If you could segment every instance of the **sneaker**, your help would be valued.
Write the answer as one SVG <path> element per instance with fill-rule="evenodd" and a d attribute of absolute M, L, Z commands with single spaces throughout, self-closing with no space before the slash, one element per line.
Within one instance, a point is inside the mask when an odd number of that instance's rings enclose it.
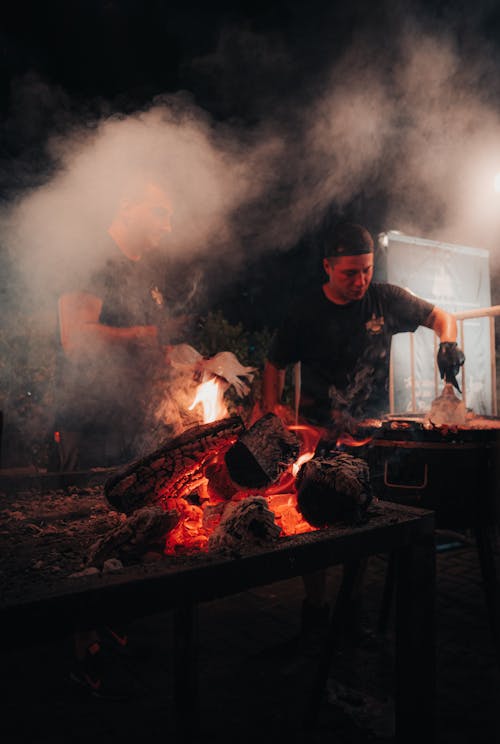
<path fill-rule="evenodd" d="M 106 653 L 98 642 L 94 642 L 88 647 L 84 659 L 76 661 L 73 668 L 70 672 L 70 680 L 82 690 L 96 698 L 118 701 L 128 700 L 137 694 L 137 685 L 128 672 L 116 657 Z"/>

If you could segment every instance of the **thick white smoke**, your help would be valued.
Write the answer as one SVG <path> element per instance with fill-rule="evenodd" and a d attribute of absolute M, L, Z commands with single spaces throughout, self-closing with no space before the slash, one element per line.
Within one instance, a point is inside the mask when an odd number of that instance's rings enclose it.
<path fill-rule="evenodd" d="M 173 204 L 172 230 L 161 247 L 168 258 L 193 261 L 193 293 L 204 283 L 204 268 L 223 260 L 233 271 L 219 271 L 218 282 L 235 281 L 239 269 L 267 250 L 287 251 L 320 222 L 327 209 L 341 213 L 362 193 L 360 205 L 379 200 L 377 215 L 368 226 L 379 231 L 394 229 L 414 235 L 490 249 L 493 268 L 500 263 L 500 195 L 493 190 L 494 177 L 500 170 L 500 120 L 495 62 L 499 54 L 478 36 L 459 40 L 452 30 L 433 30 L 408 18 L 384 37 L 382 27 L 353 34 L 342 50 L 328 47 L 330 28 L 323 29 L 322 62 L 309 74 L 302 74 L 308 60 L 295 56 L 277 32 L 270 34 L 234 29 L 220 34 L 223 42 L 211 56 L 194 61 L 193 69 L 214 75 L 213 90 L 221 92 L 224 124 L 185 95 L 165 95 L 133 114 L 82 117 L 79 126 L 68 126 L 74 112 L 67 94 L 30 78 L 25 96 L 20 81 L 12 123 L 3 123 L 3 130 L 14 140 L 16 125 L 31 131 L 51 118 L 55 106 L 65 134 L 53 134 L 45 145 L 48 158 L 33 153 L 35 164 L 51 160 L 50 174 L 37 173 L 36 186 L 22 187 L 29 156 L 1 166 L 2 183 L 11 196 L 0 212 L 0 245 L 9 255 L 10 287 L 0 281 L 0 301 L 20 328 L 28 318 L 57 332 L 56 298 L 75 277 L 84 277 L 99 267 L 103 237 L 127 186 L 147 177 L 165 188 Z M 25 363 L 8 352 L 3 370 L 14 378 Z M 236 98 L 244 115 L 225 118 Z M 366 223 L 367 215 L 359 211 L 355 220 Z M 30 120 L 30 100 L 37 109 Z"/>
<path fill-rule="evenodd" d="M 214 133 L 209 117 L 192 105 L 183 104 L 174 98 L 156 103 L 148 110 L 129 116 L 107 118 L 89 131 L 82 127 L 51 140 L 47 146 L 58 168 L 48 182 L 19 197 L 5 212 L 1 227 L 3 244 L 8 246 L 31 291 L 40 299 L 55 288 L 63 289 L 66 276 L 73 277 L 76 272 L 84 275 L 98 266 L 104 235 L 127 189 L 144 179 L 154 181 L 165 189 L 173 206 L 172 229 L 162 248 L 171 257 L 189 257 L 207 252 L 215 242 L 221 251 L 231 245 L 238 249 L 238 236 L 232 227 L 231 216 L 240 204 L 259 197 L 266 170 L 280 144 L 275 138 L 244 147 L 226 133 Z"/>
<path fill-rule="evenodd" d="M 495 52 L 484 43 L 480 54 L 462 55 L 454 38 L 446 34 L 423 35 L 414 28 L 401 38 L 401 63 L 393 76 L 393 131 L 388 142 L 385 188 L 389 207 L 386 217 L 386 229 L 398 229 L 414 235 L 485 248 L 491 251 L 492 265 L 497 264 L 500 257 L 500 195 L 494 191 L 494 176 L 500 169 L 500 116 L 495 98 L 496 79 L 490 62 Z"/>
<path fill-rule="evenodd" d="M 99 237 L 106 228 L 125 185 L 146 174 L 166 187 L 173 204 L 173 230 L 162 247 L 171 256 L 200 256 L 216 261 L 219 254 L 231 255 L 233 264 L 271 248 L 287 249 L 296 244 L 332 204 L 340 210 L 361 192 L 383 194 L 386 214 L 381 208 L 379 230 L 397 229 L 417 235 L 484 247 L 494 252 L 500 243 L 499 195 L 493 191 L 493 179 L 500 167 L 500 117 L 488 93 L 493 75 L 478 48 L 464 61 L 452 35 L 430 33 L 411 23 L 385 49 L 366 32 L 355 38 L 331 70 L 326 65 L 313 95 L 308 91 L 301 106 L 300 91 L 269 106 L 268 90 L 264 94 L 266 107 L 257 105 L 258 91 L 252 88 L 260 117 L 253 127 L 236 123 L 221 125 L 183 96 L 169 96 L 132 115 L 106 118 L 89 128 L 85 124 L 51 140 L 47 146 L 58 167 L 44 185 L 20 196 L 7 209 L 0 226 L 2 244 L 9 248 L 31 292 L 41 297 L 57 285 L 63 286 L 65 272 L 88 271 L 99 259 Z M 245 31 L 225 43 L 220 54 L 226 55 L 244 45 L 246 59 L 259 61 L 259 80 L 267 64 L 276 68 L 276 52 L 271 39 Z M 287 56 L 281 47 L 278 89 L 282 89 Z M 211 66 L 223 70 L 223 58 L 216 65 L 212 55 Z M 297 60 L 290 59 L 291 69 L 298 69 Z"/>

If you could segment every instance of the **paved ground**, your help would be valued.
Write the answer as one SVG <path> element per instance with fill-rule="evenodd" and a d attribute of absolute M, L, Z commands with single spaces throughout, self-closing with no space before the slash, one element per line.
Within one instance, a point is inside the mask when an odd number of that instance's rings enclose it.
<path fill-rule="evenodd" d="M 336 656 L 315 732 L 302 730 L 302 717 L 308 688 L 317 659 L 309 652 L 299 653 L 286 642 L 298 632 L 302 592 L 301 579 L 293 579 L 203 605 L 199 612 L 201 730 L 198 742 L 286 741 L 357 743 L 388 742 L 392 740 L 393 661 L 392 624 L 376 648 L 345 649 Z M 69 640 L 21 652 L 11 652 L 5 642 L 4 667 L 10 682 L 1 721 L 0 737 L 3 743 L 31 742 L 38 744 L 66 742 L 162 742 L 182 740 L 181 732 L 175 731 L 172 712 L 172 616 L 168 613 L 137 622 L 131 629 L 134 639 L 152 649 L 154 655 L 133 664 L 134 675 L 142 681 L 143 691 L 137 699 L 127 703 L 111 703 L 88 698 L 75 690 L 68 681 Z M 475 547 L 466 542 L 457 548 L 438 552 L 437 636 L 438 640 L 438 702 L 437 744 L 500 743 L 498 715 L 500 696 L 500 677 L 489 632 Z M 371 559 L 366 590 L 366 621 L 375 628 L 387 561 L 378 556 Z M 330 570 L 330 592 L 335 596 L 341 569 Z"/>

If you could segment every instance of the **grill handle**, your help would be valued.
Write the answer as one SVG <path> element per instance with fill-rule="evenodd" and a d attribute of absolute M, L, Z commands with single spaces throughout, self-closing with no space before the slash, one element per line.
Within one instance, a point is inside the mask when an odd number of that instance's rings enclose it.
<path fill-rule="evenodd" d="M 390 488 L 400 488 L 416 490 L 422 490 L 426 488 L 428 483 L 428 468 L 427 463 L 423 463 L 423 480 L 421 484 L 416 484 L 408 485 L 400 483 L 394 483 L 389 481 L 388 476 L 388 471 L 389 461 L 386 460 L 384 464 L 384 485 Z"/>

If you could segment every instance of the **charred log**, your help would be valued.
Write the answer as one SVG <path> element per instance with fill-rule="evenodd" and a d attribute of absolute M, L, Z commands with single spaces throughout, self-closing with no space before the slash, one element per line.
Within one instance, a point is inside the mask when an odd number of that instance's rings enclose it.
<path fill-rule="evenodd" d="M 313 526 L 320 527 L 333 524 L 340 521 L 352 524 L 361 522 L 365 518 L 367 509 L 372 499 L 372 492 L 368 464 L 362 459 L 340 452 L 326 457 L 316 457 L 303 465 L 296 478 L 297 496 L 297 508 L 307 522 Z"/>
<path fill-rule="evenodd" d="M 268 507 L 266 499 L 260 496 L 246 498 L 238 502 L 233 502 L 226 505 L 220 522 L 213 532 L 209 539 L 208 546 L 210 550 L 226 550 L 232 553 L 238 553 L 254 546 L 263 546 L 273 542 L 278 539 L 281 533 L 281 528 L 275 523 L 275 515 Z"/>
<path fill-rule="evenodd" d="M 192 427 L 145 457 L 135 461 L 108 479 L 103 488 L 107 500 L 115 509 L 129 514 L 141 507 L 165 501 L 169 498 L 185 497 L 194 490 L 203 478 L 203 468 L 206 462 L 232 445 L 243 428 L 243 423 L 239 417 L 232 417 L 216 422 Z"/>
<path fill-rule="evenodd" d="M 228 501 L 236 494 L 239 489 L 237 485 L 230 478 L 227 467 L 222 457 L 220 463 L 217 458 L 216 461 L 208 463 L 204 471 L 205 476 L 208 480 L 207 487 L 207 491 L 210 498 L 215 501 L 222 499 Z"/>
<path fill-rule="evenodd" d="M 270 412 L 258 420 L 247 430 L 243 432 L 236 443 L 229 448 L 225 455 L 225 462 L 231 479 L 240 486 L 247 488 L 262 488 L 276 482 L 286 469 L 297 460 L 300 450 L 300 441 L 294 433 L 287 429 L 279 417 Z"/>
<path fill-rule="evenodd" d="M 181 515 L 176 511 L 165 512 L 160 506 L 142 508 L 129 517 L 121 524 L 96 541 L 90 548 L 87 564 L 100 568 L 106 560 L 116 558 L 126 563 L 139 558 L 158 544 L 164 541 L 165 535 L 169 532 L 178 524 Z"/>

